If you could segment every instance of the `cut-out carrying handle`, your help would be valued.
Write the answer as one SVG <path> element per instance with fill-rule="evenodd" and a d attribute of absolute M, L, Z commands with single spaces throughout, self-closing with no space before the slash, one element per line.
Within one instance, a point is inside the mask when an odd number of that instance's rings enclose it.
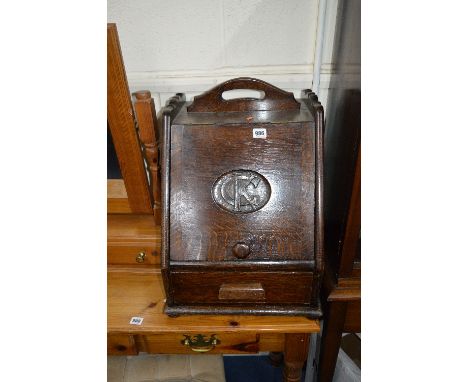
<path fill-rule="evenodd" d="M 300 103 L 295 100 L 293 93 L 285 91 L 259 79 L 243 77 L 232 79 L 218 85 L 199 96 L 195 96 L 192 104 L 187 107 L 187 112 L 234 112 L 257 111 L 269 111 L 296 110 L 300 109 Z M 238 98 L 226 100 L 221 96 L 225 91 L 234 90 L 242 90 L 244 89 L 263 91 L 265 95 L 262 99 L 254 98 Z"/>

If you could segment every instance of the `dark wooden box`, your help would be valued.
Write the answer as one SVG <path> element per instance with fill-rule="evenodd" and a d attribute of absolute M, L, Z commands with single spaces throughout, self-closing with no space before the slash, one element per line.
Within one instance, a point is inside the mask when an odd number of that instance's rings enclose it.
<path fill-rule="evenodd" d="M 193 103 L 186 103 L 183 93 L 171 98 L 163 110 L 162 187 L 162 252 L 161 265 L 167 298 L 165 310 L 168 315 L 189 314 L 278 314 L 320 316 L 319 288 L 323 271 L 322 165 L 323 155 L 323 109 L 314 93 L 305 89 L 302 100 L 296 101 L 293 95 L 260 80 L 249 78 L 238 78 L 226 82 L 195 98 Z M 264 92 L 264 98 L 242 98 L 224 100 L 222 95 L 226 90 L 249 89 Z"/>

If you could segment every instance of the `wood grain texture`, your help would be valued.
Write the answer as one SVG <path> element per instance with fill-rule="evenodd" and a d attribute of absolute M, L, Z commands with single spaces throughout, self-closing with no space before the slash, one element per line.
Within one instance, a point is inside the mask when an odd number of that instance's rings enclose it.
<path fill-rule="evenodd" d="M 248 283 L 242 282 L 241 284 L 231 283 L 224 283 L 220 285 L 218 296 L 218 300 L 235 300 L 233 301 L 245 300 L 250 301 L 248 300 L 259 301 L 266 300 L 265 291 L 262 284 L 257 282 L 253 283 Z"/>
<path fill-rule="evenodd" d="M 132 211 L 130 207 L 130 205 L 127 198 L 108 198 L 107 201 L 107 213 L 112 214 L 128 214 L 132 213 Z"/>
<path fill-rule="evenodd" d="M 284 382 L 301 382 L 302 369 L 307 358 L 309 341 L 309 335 L 303 333 L 299 334 L 286 334 L 285 338 L 284 367 L 283 372 Z"/>
<path fill-rule="evenodd" d="M 360 278 L 338 278 L 338 283 L 333 285 L 331 291 L 328 296 L 327 301 L 356 301 L 361 299 L 361 282 Z"/>
<path fill-rule="evenodd" d="M 224 90 L 243 87 L 255 89 L 256 80 L 236 79 L 220 85 L 196 99 L 193 104 L 182 104 L 177 96 L 164 113 L 163 164 L 162 274 L 167 294 L 166 312 L 172 315 L 187 314 L 304 314 L 313 317 L 320 316 L 319 292 L 324 263 L 323 246 L 323 166 L 323 109 L 314 93 L 308 92 L 304 100 L 294 102 L 294 108 L 287 92 L 265 91 L 265 101 L 274 98 L 277 103 L 284 102 L 285 108 L 275 107 L 260 109 L 258 100 L 244 99 L 231 103 L 223 101 L 221 95 Z M 260 284 L 265 294 L 247 294 L 246 284 Z M 222 288 L 223 284 L 236 285 L 237 298 L 227 299 L 228 293 Z M 264 139 L 255 139 L 253 128 L 267 130 Z"/>
<path fill-rule="evenodd" d="M 170 277 L 174 304 L 214 304 L 245 303 L 254 302 L 256 305 L 261 304 L 277 304 L 286 303 L 290 305 L 305 304 L 310 304 L 311 298 L 311 288 L 313 272 L 243 272 L 239 271 L 233 272 L 198 272 L 194 269 L 191 271 L 173 271 Z M 262 295 L 258 294 L 256 299 L 251 296 L 245 299 L 238 298 L 230 300 L 226 299 L 220 299 L 219 295 L 221 288 L 227 281 L 231 284 L 235 284 L 238 288 L 255 283 L 259 283 L 264 291 Z"/>
<path fill-rule="evenodd" d="M 300 104 L 295 99 L 293 93 L 285 91 L 261 80 L 247 77 L 242 77 L 229 80 L 222 83 L 209 90 L 201 95 L 194 97 L 194 101 L 188 108 L 188 112 L 231 112 L 254 111 L 289 110 L 296 110 L 300 108 Z M 223 92 L 237 89 L 250 89 L 264 91 L 264 99 L 243 98 L 239 98 L 228 100 L 224 100 L 222 96 Z"/>
<path fill-rule="evenodd" d="M 196 334 L 203 334 L 208 338 L 214 333 L 221 343 L 205 354 L 253 354 L 271 349 L 274 351 L 282 351 L 284 347 L 284 339 L 285 335 L 280 333 L 268 333 L 264 334 L 248 333 L 229 333 L 208 331 Z M 198 354 L 188 347 L 184 346 L 181 342 L 184 338 L 183 333 L 167 333 L 142 336 L 144 343 L 144 351 L 151 353 L 188 354 Z"/>
<path fill-rule="evenodd" d="M 154 210 L 155 221 L 159 223 L 161 219 L 161 187 L 159 161 L 159 139 L 157 123 L 157 119 L 154 102 L 150 92 L 145 90 L 133 93 L 135 111 L 138 123 L 138 131 L 140 139 L 144 146 L 144 153 L 146 161 L 148 165 L 150 176 L 150 187 L 152 191 L 152 198 Z"/>
<path fill-rule="evenodd" d="M 173 120 L 180 110 L 185 102 L 185 95 L 182 93 L 178 93 L 167 101 L 165 106 L 162 110 L 162 147 L 161 158 L 162 162 L 161 173 L 161 190 L 162 194 L 161 225 L 162 238 L 161 249 L 161 272 L 163 279 L 165 290 L 169 290 L 169 209 L 169 196 L 170 174 L 170 155 L 171 125 Z M 167 302 L 172 303 L 171 297 L 169 293 Z"/>
<path fill-rule="evenodd" d="M 171 128 L 171 195 L 170 213 L 171 227 L 171 261 L 234 261 L 238 259 L 232 251 L 237 242 L 247 242 L 251 249 L 247 260 L 314 260 L 314 196 L 315 173 L 313 151 L 314 140 L 311 124 L 248 124 L 236 126 L 176 125 Z M 235 214 L 222 210 L 214 202 L 212 196 L 213 183 L 222 175 L 238 168 L 256 171 L 267 179 L 272 189 L 272 195 L 266 205 L 255 213 Z M 252 128 L 267 128 L 268 139 L 252 139 Z"/>
<path fill-rule="evenodd" d="M 136 265 L 140 266 L 149 264 L 154 265 L 160 264 L 160 247 L 161 243 L 160 226 L 156 226 L 153 217 L 149 215 L 121 214 L 107 214 L 107 252 L 108 264 L 123 264 Z M 144 261 L 137 263 L 136 256 L 141 252 L 145 253 Z"/>
<path fill-rule="evenodd" d="M 107 213 L 111 214 L 114 213 L 131 213 L 132 211 L 129 204 L 128 197 L 123 179 L 107 179 Z"/>
<path fill-rule="evenodd" d="M 136 346 L 134 337 L 132 335 L 122 334 L 117 334 L 113 335 L 107 335 L 107 355 L 138 355 L 138 350 Z"/>
<path fill-rule="evenodd" d="M 152 242 L 150 246 L 136 241 L 135 242 L 121 243 L 117 245 L 108 245 L 107 250 L 107 263 L 110 265 L 116 265 L 120 264 L 125 265 L 130 265 L 141 266 L 145 265 L 158 266 L 160 263 L 160 251 L 156 248 Z"/>
<path fill-rule="evenodd" d="M 325 224 L 324 219 L 324 182 L 323 178 L 324 166 L 324 130 L 325 128 L 323 107 L 319 101 L 317 95 L 309 89 L 304 89 L 303 94 L 306 100 L 305 104 L 308 106 L 314 117 L 315 127 L 315 136 L 316 142 L 315 159 L 316 165 L 315 169 L 316 173 L 315 204 L 315 243 L 316 245 L 315 252 L 316 265 L 320 275 L 324 273 L 325 263 L 324 238 L 324 228 Z"/>
<path fill-rule="evenodd" d="M 149 275 L 160 275 L 161 271 L 160 269 L 151 264 L 145 264 L 136 266 L 132 263 L 133 264 L 108 264 L 107 268 L 108 272 L 114 273 L 129 274 L 142 275 L 140 274 Z"/>
<path fill-rule="evenodd" d="M 123 179 L 108 179 L 107 182 L 107 198 L 116 199 L 128 199 L 128 197 Z"/>
<path fill-rule="evenodd" d="M 216 316 L 203 315 L 197 316 L 183 316 L 172 318 L 163 313 L 165 298 L 161 275 L 125 272 L 108 272 L 108 283 L 107 287 L 108 295 L 108 331 L 111 335 L 120 333 L 131 334 L 178 333 L 243 333 L 314 333 L 320 331 L 318 320 L 311 320 L 304 317 L 222 315 Z M 142 326 L 128 324 L 133 316 L 144 317 Z"/>
<path fill-rule="evenodd" d="M 154 245 L 160 245 L 160 237 L 161 231 L 160 226 L 157 226 L 151 216 L 140 214 L 125 215 L 119 214 L 107 214 L 107 236 L 108 242 L 117 243 L 121 241 L 125 242 L 135 240 L 140 240 L 149 243 L 155 242 Z"/>
<path fill-rule="evenodd" d="M 115 24 L 108 24 L 107 29 L 107 118 L 112 137 L 119 162 L 119 166 L 124 180 L 130 206 L 133 213 L 153 213 L 151 197 L 149 190 L 146 172 L 138 139 L 135 128 L 134 117 L 120 46 L 117 30 Z"/>

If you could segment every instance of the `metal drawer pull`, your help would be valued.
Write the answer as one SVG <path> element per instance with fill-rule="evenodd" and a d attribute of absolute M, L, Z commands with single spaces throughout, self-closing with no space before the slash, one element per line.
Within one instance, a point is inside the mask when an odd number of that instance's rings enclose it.
<path fill-rule="evenodd" d="M 193 339 L 190 335 L 184 335 L 185 339 L 181 340 L 181 344 L 189 348 L 193 351 L 198 352 L 207 352 L 215 348 L 215 346 L 222 342 L 216 338 L 216 334 L 212 334 L 210 338 L 206 339 L 204 335 L 200 334 L 196 334 Z"/>
<path fill-rule="evenodd" d="M 145 260 L 146 254 L 144 252 L 140 252 L 136 257 L 136 262 L 141 263 L 143 263 Z"/>

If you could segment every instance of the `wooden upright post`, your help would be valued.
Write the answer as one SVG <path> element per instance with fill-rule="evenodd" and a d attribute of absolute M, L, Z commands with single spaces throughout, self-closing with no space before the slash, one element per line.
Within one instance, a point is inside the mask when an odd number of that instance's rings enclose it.
<path fill-rule="evenodd" d="M 107 29 L 107 119 L 118 159 L 132 213 L 147 214 L 152 214 L 152 202 L 149 190 L 147 176 L 136 131 L 132 105 L 118 37 L 117 29 L 115 24 L 108 24 Z"/>
<path fill-rule="evenodd" d="M 154 202 L 153 207 L 153 211 L 156 222 L 161 222 L 161 188 L 159 170 L 158 143 L 159 141 L 157 125 L 157 119 L 155 110 L 154 101 L 149 91 L 144 90 L 133 93 L 134 99 L 134 106 L 139 127 L 138 131 L 140 140 L 144 146 L 144 154 L 149 168 L 150 176 L 150 186 Z"/>

